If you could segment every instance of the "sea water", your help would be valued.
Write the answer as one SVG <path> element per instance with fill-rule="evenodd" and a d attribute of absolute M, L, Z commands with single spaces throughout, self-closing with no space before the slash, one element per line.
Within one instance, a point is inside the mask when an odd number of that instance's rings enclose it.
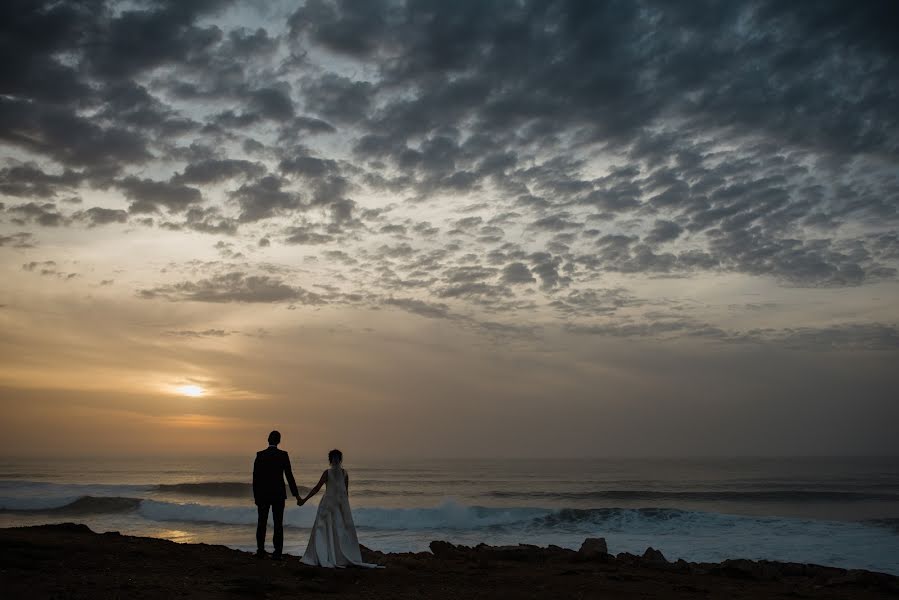
<path fill-rule="evenodd" d="M 648 545 L 661 550 L 669 560 L 718 561 L 729 558 L 769 559 L 875 570 L 899 575 L 899 457 L 810 458 L 498 460 L 413 460 L 355 461 L 348 457 L 351 502 L 361 544 L 387 552 L 423 551 L 435 539 L 470 545 L 523 543 L 577 548 L 585 537 L 605 537 L 611 552 L 642 553 Z M 96 530 L 165 538 L 180 542 L 205 542 L 254 551 L 256 514 L 250 485 L 253 453 L 249 457 L 88 459 L 70 460 L 0 459 L 0 527 L 79 521 Z M 302 553 L 316 512 L 315 500 L 300 508 L 289 498 L 285 515 L 285 552 L 298 555 Z M 308 489 L 317 481 L 326 463 L 292 454 L 295 475 L 301 488 Z"/>

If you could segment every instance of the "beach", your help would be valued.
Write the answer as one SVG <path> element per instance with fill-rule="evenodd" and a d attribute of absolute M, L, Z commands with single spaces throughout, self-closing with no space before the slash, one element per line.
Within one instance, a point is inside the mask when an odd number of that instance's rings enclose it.
<path fill-rule="evenodd" d="M 717 563 L 670 562 L 651 551 L 644 557 L 576 551 L 552 547 L 520 546 L 467 548 L 439 542 L 431 544 L 431 552 L 386 554 L 365 549 L 362 557 L 386 568 L 329 570 L 303 566 L 295 555 L 280 561 L 255 558 L 252 554 L 217 545 L 176 543 L 167 540 L 126 536 L 112 532 L 100 534 L 79 523 L 0 529 L 0 584 L 6 598 L 319 598 L 514 598 L 895 598 L 899 593 L 899 578 L 891 575 L 802 564 L 734 560 Z"/>

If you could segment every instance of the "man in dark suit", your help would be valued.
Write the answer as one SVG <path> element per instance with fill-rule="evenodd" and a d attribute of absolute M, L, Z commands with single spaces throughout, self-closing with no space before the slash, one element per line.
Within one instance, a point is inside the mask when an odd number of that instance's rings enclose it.
<path fill-rule="evenodd" d="M 268 436 L 269 448 L 257 452 L 253 472 L 253 488 L 254 500 L 258 509 L 257 538 L 257 557 L 264 557 L 266 553 L 264 548 L 269 509 L 272 511 L 274 526 L 273 539 L 274 551 L 272 558 L 277 560 L 281 558 L 283 547 L 283 517 L 287 495 L 283 476 L 286 476 L 292 495 L 299 500 L 299 494 L 291 468 L 288 452 L 276 448 L 282 438 L 278 431 L 273 431 Z"/>

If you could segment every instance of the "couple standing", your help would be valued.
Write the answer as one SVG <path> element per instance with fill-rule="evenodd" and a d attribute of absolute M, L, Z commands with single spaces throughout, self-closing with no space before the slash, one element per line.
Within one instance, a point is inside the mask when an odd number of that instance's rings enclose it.
<path fill-rule="evenodd" d="M 342 467 L 342 452 L 333 449 L 328 455 L 330 468 L 324 471 L 318 483 L 302 500 L 292 473 L 288 452 L 278 449 L 281 438 L 279 431 L 272 431 L 268 436 L 269 447 L 257 453 L 253 471 L 253 492 L 258 511 L 257 534 L 257 556 L 262 557 L 266 555 L 264 547 L 268 514 L 271 509 L 274 526 L 273 539 L 274 551 L 272 559 L 281 559 L 283 547 L 283 520 L 286 498 L 285 478 L 300 507 L 326 485 L 326 491 L 318 507 L 314 523 L 302 562 L 309 565 L 334 568 L 352 565 L 367 567 L 377 566 L 362 561 L 358 540 L 348 498 L 348 475 Z"/>

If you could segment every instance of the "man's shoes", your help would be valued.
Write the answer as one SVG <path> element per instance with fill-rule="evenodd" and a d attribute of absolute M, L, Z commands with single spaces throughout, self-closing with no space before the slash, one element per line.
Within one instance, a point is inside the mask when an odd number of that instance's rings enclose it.
<path fill-rule="evenodd" d="M 276 552 L 271 555 L 272 560 L 278 561 L 282 560 L 282 553 L 280 552 Z"/>
<path fill-rule="evenodd" d="M 269 555 L 268 554 L 264 549 L 258 549 L 255 554 L 256 558 L 262 559 Z"/>

